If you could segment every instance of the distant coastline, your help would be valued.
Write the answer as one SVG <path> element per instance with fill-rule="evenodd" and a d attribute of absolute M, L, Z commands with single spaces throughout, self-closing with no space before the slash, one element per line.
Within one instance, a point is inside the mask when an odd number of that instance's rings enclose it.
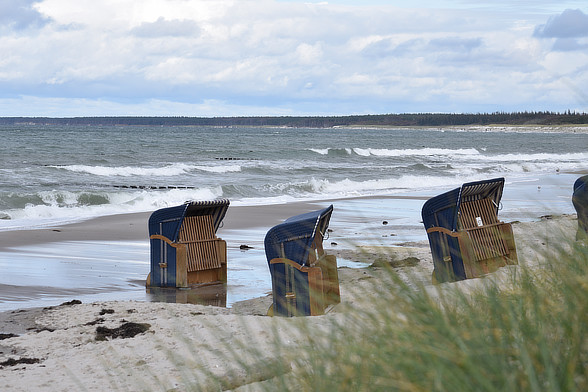
<path fill-rule="evenodd" d="M 432 127 L 447 126 L 451 127 L 480 126 L 492 127 L 507 126 L 588 126 L 588 113 L 569 112 L 546 112 L 530 112 L 459 114 L 435 113 L 395 114 L 337 116 L 262 116 L 240 117 L 191 117 L 177 116 L 163 117 L 121 116 L 85 117 L 0 117 L 0 125 L 73 125 L 80 126 L 84 125 L 93 126 L 206 126 L 229 127 L 235 126 L 246 127 L 281 127 L 304 128 L 363 127 Z"/>

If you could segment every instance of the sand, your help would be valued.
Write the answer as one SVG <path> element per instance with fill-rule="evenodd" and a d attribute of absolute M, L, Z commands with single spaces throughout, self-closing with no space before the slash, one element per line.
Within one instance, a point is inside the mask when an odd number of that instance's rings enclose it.
<path fill-rule="evenodd" d="M 249 391 L 271 386 L 277 370 L 270 365 L 282 364 L 278 372 L 288 373 L 291 368 L 290 354 L 276 354 L 275 338 L 279 340 L 283 353 L 292 353 L 306 339 L 298 327 L 302 324 L 312 330 L 326 328 L 332 320 L 347 317 L 354 306 L 369 306 L 371 289 L 384 276 L 382 267 L 365 268 L 339 268 L 341 302 L 325 315 L 301 318 L 282 318 L 265 316 L 272 297 L 264 296 L 236 303 L 230 308 L 190 304 L 129 301 L 109 301 L 89 303 L 73 302 L 46 308 L 23 309 L 0 313 L 0 355 L 0 389 L 10 391 L 141 391 L 146 390 L 185 391 L 197 387 L 201 390 L 219 390 L 219 385 L 207 381 L 206 375 L 213 374 L 223 381 L 222 390 Z M 482 284 L 487 279 L 499 279 L 518 266 L 506 267 L 484 278 L 433 286 L 430 281 L 433 265 L 427 240 L 390 247 L 357 244 L 353 247 L 330 249 L 340 258 L 357 261 L 390 265 L 408 281 L 423 283 L 428 288 L 461 285 L 467 288 Z M 109 240 L 122 235 L 129 240 L 146 238 L 145 213 L 125 216 L 106 217 L 91 221 L 22 233 L 8 232 L 0 233 L 1 242 L 38 243 L 91 238 Z M 578 225 L 574 215 L 563 215 L 513 223 L 519 259 L 538 266 L 553 245 L 550 240 L 556 232 L 572 240 Z M 258 216 L 254 224 L 270 226 L 299 211 L 302 205 L 283 206 L 267 207 L 248 207 L 243 207 L 227 217 L 225 229 L 234 229 L 251 226 L 251 214 Z M 241 363 L 248 364 L 253 371 L 245 372 Z M 112 229 L 103 231 L 104 223 Z"/>

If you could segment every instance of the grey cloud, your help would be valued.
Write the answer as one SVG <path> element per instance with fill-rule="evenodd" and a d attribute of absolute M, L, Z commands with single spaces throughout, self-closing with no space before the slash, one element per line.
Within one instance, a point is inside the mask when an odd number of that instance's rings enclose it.
<path fill-rule="evenodd" d="M 436 50 L 440 49 L 447 50 L 463 52 L 468 52 L 481 46 L 482 42 L 480 38 L 475 38 L 467 39 L 456 37 L 445 37 L 447 38 L 434 39 L 430 41 L 430 45 L 431 49 Z"/>
<path fill-rule="evenodd" d="M 31 27 L 41 27 L 50 21 L 33 8 L 33 5 L 40 1 L 36 0 L 2 0 L 0 3 L 0 27 L 6 27 L 18 30 L 22 30 Z"/>
<path fill-rule="evenodd" d="M 428 41 L 423 39 L 411 39 L 398 44 L 393 43 L 391 39 L 383 39 L 369 45 L 363 50 L 363 54 L 369 57 L 381 57 L 396 56 L 400 57 L 412 54 L 416 52 L 424 52 L 430 54 L 443 52 L 444 53 L 464 54 L 468 53 L 482 45 L 482 40 L 479 38 L 446 37 L 444 38 L 433 39 Z"/>
<path fill-rule="evenodd" d="M 550 17 L 546 24 L 537 26 L 534 32 L 534 36 L 541 38 L 575 38 L 588 36 L 588 16 L 578 9 L 575 10 L 567 9 L 561 14 L 556 16 Z"/>
<path fill-rule="evenodd" d="M 169 36 L 177 37 L 186 36 L 195 36 L 199 34 L 201 30 L 197 23 L 189 20 L 167 20 L 160 17 L 157 21 L 150 23 L 144 23 L 132 30 L 133 34 L 140 37 L 153 38 Z"/>
<path fill-rule="evenodd" d="M 567 51 L 588 50 L 588 45 L 579 43 L 577 39 L 571 38 L 561 38 L 557 39 L 553 46 L 553 50 L 563 52 Z"/>

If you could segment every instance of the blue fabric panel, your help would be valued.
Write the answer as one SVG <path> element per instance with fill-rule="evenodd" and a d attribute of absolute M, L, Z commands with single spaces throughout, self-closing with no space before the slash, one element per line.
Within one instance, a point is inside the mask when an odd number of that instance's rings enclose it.
<path fill-rule="evenodd" d="M 455 230 L 457 225 L 457 206 L 460 192 L 460 188 L 457 188 L 432 198 L 425 202 L 422 208 L 422 219 L 426 229 L 434 227 L 442 227 L 451 230 Z"/>
<path fill-rule="evenodd" d="M 278 316 L 288 316 L 288 310 L 286 298 L 286 287 L 285 268 L 285 264 L 281 263 L 277 264 L 270 264 L 269 266 L 272 279 L 272 286 L 273 302 L 274 314 Z"/>
<path fill-rule="evenodd" d="M 176 269 L 176 249 L 168 245 L 164 241 L 157 239 L 150 239 L 150 259 L 151 285 L 159 287 L 175 287 Z M 162 235 L 168 238 L 172 241 L 176 241 L 186 208 L 186 204 L 162 209 L 156 211 L 149 217 L 149 235 Z M 167 262 L 167 269 L 162 271 L 158 263 Z M 164 272 L 166 276 L 161 276 Z"/>
<path fill-rule="evenodd" d="M 151 249 L 151 257 L 150 261 L 151 273 L 151 286 L 168 287 L 176 287 L 176 250 L 174 247 L 170 246 L 161 240 L 150 239 Z M 162 270 L 158 264 L 162 262 L 167 262 L 166 276 L 162 276 Z M 166 254 L 167 251 L 167 260 L 162 259 L 162 254 Z"/>
<path fill-rule="evenodd" d="M 173 242 L 177 241 L 178 234 L 186 211 L 187 205 L 183 203 L 183 205 L 160 209 L 152 213 L 149 219 L 149 236 L 156 234 L 162 235 L 168 238 Z"/>
<path fill-rule="evenodd" d="M 310 302 L 310 295 L 308 273 L 305 273 L 290 267 L 294 273 L 294 277 L 295 285 L 294 290 L 296 297 L 296 316 L 307 316 L 311 315 Z"/>
<path fill-rule="evenodd" d="M 575 180 L 572 201 L 574 207 L 577 213 L 578 223 L 578 231 L 576 237 L 578 240 L 587 238 L 588 236 L 588 176 L 583 176 Z"/>
<path fill-rule="evenodd" d="M 279 316 L 306 316 L 311 315 L 308 274 L 282 263 L 278 263 L 269 265 L 272 278 L 272 289 L 274 315 Z M 289 292 L 295 294 L 295 299 L 288 299 L 286 295 Z M 288 273 L 288 279 L 285 277 Z"/>

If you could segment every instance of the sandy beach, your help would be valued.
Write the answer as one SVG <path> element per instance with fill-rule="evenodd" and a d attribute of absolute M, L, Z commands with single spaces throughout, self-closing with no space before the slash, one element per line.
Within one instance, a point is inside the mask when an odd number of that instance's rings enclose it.
<path fill-rule="evenodd" d="M 292 330 L 302 322 L 306 328 L 315 329 L 327 328 L 329 320 L 352 317 L 354 306 L 369 306 L 373 285 L 378 285 L 385 276 L 382 265 L 391 266 L 407 281 L 421 283 L 432 290 L 449 285 L 461 285 L 467 288 L 477 286 L 486 279 L 500 279 L 515 270 L 517 266 L 506 267 L 485 278 L 434 286 L 430 283 L 433 266 L 428 243 L 423 235 L 415 241 L 398 242 L 388 246 L 391 237 L 375 232 L 380 244 L 363 242 L 359 232 L 341 230 L 338 221 L 333 218 L 333 237 L 326 241 L 327 251 L 343 260 L 376 265 L 366 268 L 339 267 L 341 303 L 324 316 L 290 319 L 265 316 L 272 299 L 267 295 L 233 303 L 230 308 L 186 303 L 171 303 L 124 300 L 78 303 L 74 289 L 69 300 L 57 306 L 13 310 L 0 313 L 0 385 L 4 391 L 25 391 L 188 390 L 197 385 L 200 390 L 218 390 L 220 385 L 207 381 L 210 374 L 223 381 L 222 390 L 248 391 L 270 386 L 276 374 L 269 371 L 268 363 L 284 362 L 283 371 L 287 373 L 290 366 L 288 357 L 275 354 L 276 338 L 286 348 L 294 350 L 306 337 Z M 98 218 L 83 222 L 37 230 L 0 232 L 1 250 L 8 251 L 14 247 L 89 240 L 114 241 L 144 241 L 147 236 L 146 220 L 149 214 L 132 214 Z M 520 262 L 532 265 L 547 254 L 551 233 L 558 232 L 572 240 L 577 226 L 575 215 L 544 216 L 513 224 Z M 315 207 L 316 203 L 293 203 L 288 205 L 236 207 L 226 217 L 223 233 L 248 231 L 258 233 L 292 215 Z M 413 197 L 403 200 L 419 207 L 423 198 Z M 381 229 L 383 221 L 362 223 Z M 243 362 L 259 371 L 243 371 Z M 357 227 L 367 217 L 355 216 Z M 390 221 L 397 229 L 405 223 Z M 1 287 L 2 292 L 10 291 L 11 287 Z M 377 203 L 383 199 L 361 201 Z M 352 201 L 342 209 L 354 207 Z"/>

